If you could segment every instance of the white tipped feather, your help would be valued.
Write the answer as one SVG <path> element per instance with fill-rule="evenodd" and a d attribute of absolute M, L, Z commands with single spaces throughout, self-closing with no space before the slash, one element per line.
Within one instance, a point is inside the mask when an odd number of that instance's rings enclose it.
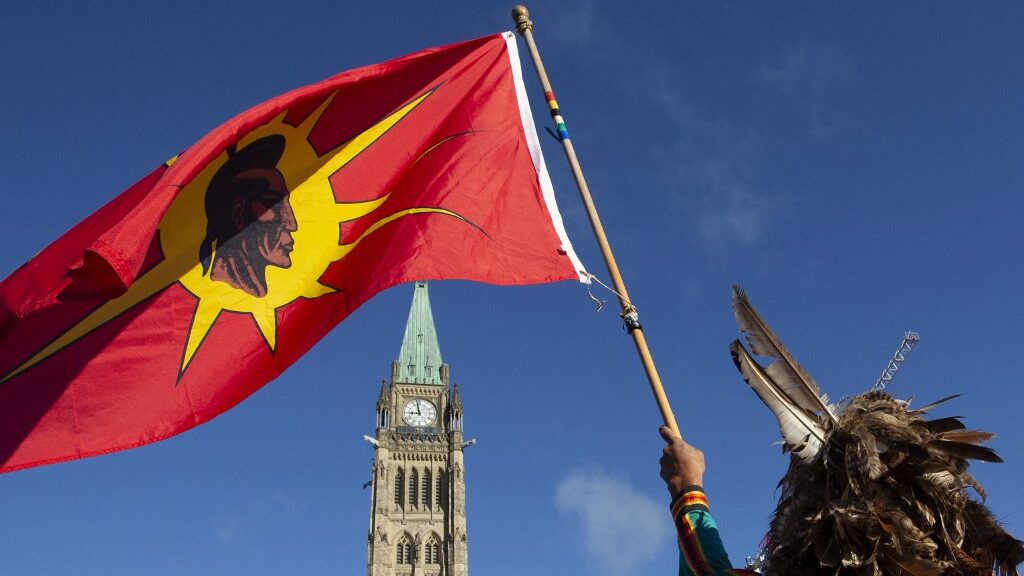
<path fill-rule="evenodd" d="M 796 403 L 749 354 L 737 339 L 731 344 L 730 349 L 734 362 L 748 384 L 776 416 L 784 439 L 791 452 L 808 462 L 816 456 L 824 442 L 826 432 L 821 424 L 818 416 Z"/>
<path fill-rule="evenodd" d="M 826 399 L 822 395 L 817 384 L 785 347 L 779 337 L 774 333 L 749 302 L 741 287 L 733 286 L 733 308 L 740 330 L 745 333 L 747 342 L 752 353 L 764 357 L 770 357 L 777 360 L 769 365 L 764 371 L 787 396 L 799 406 L 812 413 L 824 413 L 832 423 L 836 422 L 836 418 Z"/>

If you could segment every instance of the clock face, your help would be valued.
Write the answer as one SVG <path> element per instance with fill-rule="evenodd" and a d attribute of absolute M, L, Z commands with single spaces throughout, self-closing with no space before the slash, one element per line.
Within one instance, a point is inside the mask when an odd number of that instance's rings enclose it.
<path fill-rule="evenodd" d="M 434 421 L 436 414 L 436 409 L 433 404 L 426 400 L 422 399 L 415 399 L 408 402 L 403 409 L 403 417 L 406 422 L 413 426 L 426 426 L 430 424 Z"/>

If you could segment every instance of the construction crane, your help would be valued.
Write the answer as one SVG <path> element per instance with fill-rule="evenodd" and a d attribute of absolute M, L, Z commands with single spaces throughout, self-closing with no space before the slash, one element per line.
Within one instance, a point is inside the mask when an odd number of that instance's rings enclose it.
<path fill-rule="evenodd" d="M 904 337 L 892 358 L 872 388 L 872 390 L 884 390 L 891 381 L 909 354 L 920 339 L 919 335 L 915 332 L 907 331 Z"/>

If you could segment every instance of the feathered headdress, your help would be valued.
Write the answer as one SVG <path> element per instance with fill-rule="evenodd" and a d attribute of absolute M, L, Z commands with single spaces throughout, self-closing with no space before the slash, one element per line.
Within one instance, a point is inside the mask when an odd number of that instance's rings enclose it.
<path fill-rule="evenodd" d="M 1018 575 L 1017 565 L 1024 561 L 1024 543 L 1007 533 L 984 504 L 985 491 L 968 472 L 968 460 L 1003 461 L 991 449 L 978 445 L 994 436 L 986 432 L 965 429 L 958 417 L 926 419 L 927 411 L 955 395 L 918 409 L 881 391 L 869 391 L 839 405 L 830 404 L 810 375 L 801 367 L 750 304 L 742 290 L 734 286 L 733 307 L 739 325 L 753 354 L 776 360 L 763 368 L 737 339 L 729 346 L 735 363 L 747 383 L 778 418 L 786 450 L 792 454 L 789 469 L 780 483 L 780 499 L 766 538 L 765 563 L 760 569 L 771 575 L 946 576 Z M 973 488 L 980 501 L 969 496 L 966 489 Z"/>

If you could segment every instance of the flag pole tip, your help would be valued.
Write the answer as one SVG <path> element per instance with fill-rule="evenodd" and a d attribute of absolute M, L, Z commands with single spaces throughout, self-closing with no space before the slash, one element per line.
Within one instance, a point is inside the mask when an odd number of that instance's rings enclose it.
<path fill-rule="evenodd" d="M 516 5 L 512 10 L 512 17 L 517 27 L 517 31 L 521 34 L 525 32 L 525 30 L 532 30 L 533 26 L 529 18 L 529 11 L 524 5 Z"/>

